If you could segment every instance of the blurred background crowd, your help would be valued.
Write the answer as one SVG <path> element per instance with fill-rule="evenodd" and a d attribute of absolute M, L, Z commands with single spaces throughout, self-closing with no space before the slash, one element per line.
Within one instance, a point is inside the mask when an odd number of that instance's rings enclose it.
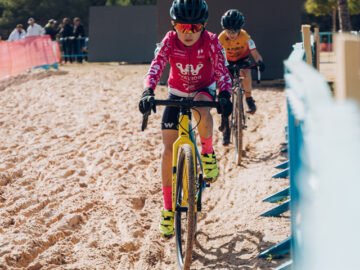
<path fill-rule="evenodd" d="M 70 18 L 63 18 L 59 24 L 55 19 L 50 19 L 44 27 L 36 23 L 35 19 L 31 17 L 27 21 L 28 26 L 25 31 L 23 24 L 17 24 L 10 34 L 8 38 L 8 42 L 16 41 L 29 36 L 49 35 L 52 41 L 58 41 L 62 49 L 64 56 L 65 54 L 64 61 L 66 63 L 71 63 L 76 60 L 77 62 L 82 63 L 83 59 L 82 54 L 87 50 L 87 46 L 84 45 L 87 43 L 87 38 L 85 35 L 85 30 L 83 25 L 79 17 L 75 17 L 72 21 Z"/>

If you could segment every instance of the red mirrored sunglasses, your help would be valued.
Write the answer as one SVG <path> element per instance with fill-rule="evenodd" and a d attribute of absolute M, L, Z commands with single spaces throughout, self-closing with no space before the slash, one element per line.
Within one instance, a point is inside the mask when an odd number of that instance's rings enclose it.
<path fill-rule="evenodd" d="M 196 33 L 202 31 L 204 29 L 204 25 L 202 24 L 186 24 L 176 23 L 174 26 L 175 30 L 176 30 L 183 33 Z"/>

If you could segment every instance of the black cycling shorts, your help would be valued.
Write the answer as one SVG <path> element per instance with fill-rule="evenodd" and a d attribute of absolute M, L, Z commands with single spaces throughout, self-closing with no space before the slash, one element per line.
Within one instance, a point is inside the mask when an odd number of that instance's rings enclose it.
<path fill-rule="evenodd" d="M 231 73 L 232 78 L 234 78 L 235 70 L 235 66 L 239 67 L 243 67 L 250 66 L 251 64 L 251 62 L 249 56 L 242 58 L 236 61 L 228 61 L 229 65 L 228 68 L 230 75 Z"/>
<path fill-rule="evenodd" d="M 180 109 L 177 107 L 166 106 L 163 113 L 161 125 L 161 129 L 164 130 L 170 129 L 171 130 L 178 130 L 178 124 L 179 124 L 178 120 Z M 196 95 L 203 94 L 207 95 L 208 96 L 213 100 L 211 101 L 215 101 L 216 95 L 216 90 L 210 90 L 212 89 L 204 88 L 206 89 L 199 90 Z M 168 100 L 178 100 L 182 98 L 184 98 L 169 93 Z"/>

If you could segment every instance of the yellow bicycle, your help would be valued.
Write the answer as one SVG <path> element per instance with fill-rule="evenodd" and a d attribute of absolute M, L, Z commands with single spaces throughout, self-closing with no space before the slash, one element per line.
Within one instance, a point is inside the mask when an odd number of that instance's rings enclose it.
<path fill-rule="evenodd" d="M 191 122 L 191 109 L 196 110 L 196 107 L 219 107 L 224 102 L 195 101 L 186 98 L 178 100 L 156 100 L 151 97 L 148 101 L 155 105 L 180 107 L 178 131 L 179 136 L 173 144 L 173 150 L 172 165 L 173 169 L 172 190 L 172 210 L 175 214 L 175 229 L 176 249 L 178 265 L 180 270 L 189 269 L 192 262 L 192 254 L 194 242 L 194 237 L 196 230 L 196 222 L 197 212 L 201 211 L 201 198 L 203 190 L 210 185 L 203 180 L 203 170 L 199 152 L 196 145 L 196 141 Z M 143 117 L 142 131 L 146 129 L 148 117 L 150 113 L 146 113 Z"/>

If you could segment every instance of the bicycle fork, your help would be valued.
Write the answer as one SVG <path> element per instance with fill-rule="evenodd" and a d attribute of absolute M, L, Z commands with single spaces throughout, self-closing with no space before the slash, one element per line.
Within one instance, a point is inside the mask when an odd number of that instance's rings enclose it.
<path fill-rule="evenodd" d="M 173 170 L 172 193 L 172 209 L 175 213 L 177 207 L 179 207 L 176 203 L 176 195 L 177 189 L 176 191 L 177 177 L 177 167 L 178 155 L 181 145 L 188 144 L 191 146 L 194 164 L 193 165 L 195 169 L 194 172 L 194 179 L 196 179 L 196 154 L 195 147 L 193 141 L 189 137 L 190 131 L 185 129 L 184 127 L 190 127 L 189 122 L 190 120 L 188 115 L 184 114 L 184 115 L 180 116 L 181 121 L 179 124 L 179 135 L 178 139 L 174 142 L 173 147 L 173 159 L 172 157 L 173 162 L 172 166 Z M 188 191 L 188 178 L 183 173 L 183 194 L 182 201 L 180 207 L 184 209 L 179 211 L 187 209 Z M 187 160 L 185 159 L 184 169 L 187 168 Z M 194 184 L 195 186 L 195 194 L 197 194 L 196 180 Z"/>

